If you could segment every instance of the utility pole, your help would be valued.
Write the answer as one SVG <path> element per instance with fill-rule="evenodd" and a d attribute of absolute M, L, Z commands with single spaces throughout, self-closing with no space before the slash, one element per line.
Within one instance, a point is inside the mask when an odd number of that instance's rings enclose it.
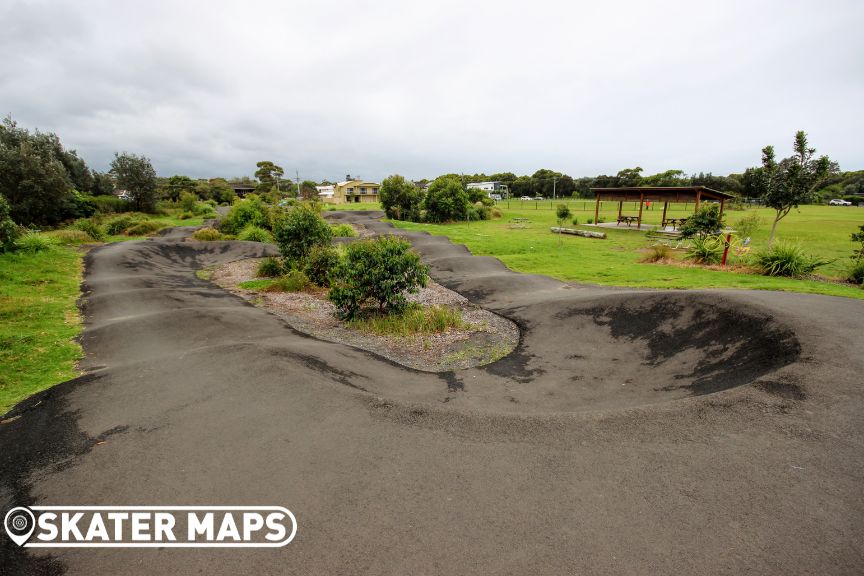
<path fill-rule="evenodd" d="M 557 177 L 553 177 L 553 199 L 555 199 L 557 198 L 556 193 L 556 187 Z"/>
<path fill-rule="evenodd" d="M 301 192 L 299 174 L 299 170 L 295 169 L 295 174 L 297 189 L 297 198 L 301 198 Z"/>

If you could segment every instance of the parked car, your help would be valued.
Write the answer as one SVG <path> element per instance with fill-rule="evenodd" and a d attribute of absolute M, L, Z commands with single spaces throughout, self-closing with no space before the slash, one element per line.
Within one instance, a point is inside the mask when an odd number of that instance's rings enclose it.
<path fill-rule="evenodd" d="M 523 201 L 528 200 L 532 200 L 533 198 L 529 196 L 523 196 L 519 199 Z"/>
<path fill-rule="evenodd" d="M 503 199 L 502 198 L 501 194 L 494 193 L 490 193 L 492 194 L 489 194 L 489 198 L 496 201 L 500 201 Z"/>
<path fill-rule="evenodd" d="M 829 205 L 844 206 L 851 206 L 852 204 L 851 202 L 840 199 L 833 199 L 829 201 Z"/>
<path fill-rule="evenodd" d="M 544 197 L 540 196 L 536 196 L 535 198 L 534 196 L 534 200 L 536 200 L 540 201 L 544 200 Z"/>

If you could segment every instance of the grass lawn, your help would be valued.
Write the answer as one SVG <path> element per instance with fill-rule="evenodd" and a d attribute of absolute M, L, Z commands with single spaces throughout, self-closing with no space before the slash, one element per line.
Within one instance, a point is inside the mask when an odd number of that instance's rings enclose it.
<path fill-rule="evenodd" d="M 487 221 L 443 225 L 394 222 L 397 227 L 448 236 L 452 241 L 466 245 L 473 254 L 496 256 L 514 271 L 544 274 L 564 280 L 609 285 L 666 288 L 737 288 L 792 291 L 864 298 L 864 290 L 848 284 L 772 277 L 692 266 L 640 263 L 644 249 L 652 244 L 643 232 L 626 229 L 603 229 L 609 236 L 604 240 L 567 236 L 559 238 L 548 230 L 556 224 L 554 208 L 559 202 L 510 201 L 498 203 L 504 218 Z M 841 277 L 849 263 L 853 246 L 848 236 L 864 222 L 864 209 L 852 207 L 806 206 L 791 213 L 778 224 L 777 239 L 802 244 L 807 252 L 815 256 L 837 261 L 818 270 L 821 275 Z M 757 209 L 749 211 L 727 211 L 726 220 L 731 225 L 754 210 L 765 221 L 752 240 L 753 251 L 765 247 L 774 210 Z M 569 203 L 574 216 L 583 224 L 594 215 L 594 202 L 577 200 Z M 645 223 L 660 223 L 663 205 L 648 210 L 643 214 Z M 613 223 L 617 214 L 617 203 L 605 203 L 600 216 Z M 670 214 L 683 216 L 693 211 L 682 204 L 670 207 Z M 523 228 L 513 227 L 512 218 L 527 218 L 531 220 Z M 638 203 L 624 207 L 624 214 L 638 213 Z M 732 256 L 730 264 L 743 264 L 743 259 Z M 592 227 L 578 226 L 585 229 L 597 229 Z"/>
<path fill-rule="evenodd" d="M 77 376 L 76 363 L 82 354 L 80 346 L 72 340 L 81 330 L 80 316 L 76 304 L 80 291 L 83 251 L 74 248 L 54 247 L 49 250 L 33 254 L 20 253 L 0 255 L 0 414 L 5 413 L 11 406 L 38 391 Z"/>

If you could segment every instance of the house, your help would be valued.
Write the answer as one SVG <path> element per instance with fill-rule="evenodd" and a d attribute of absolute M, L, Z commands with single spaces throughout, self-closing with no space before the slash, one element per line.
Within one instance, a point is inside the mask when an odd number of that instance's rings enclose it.
<path fill-rule="evenodd" d="M 131 194 L 128 190 L 122 189 L 114 189 L 113 194 L 117 199 L 128 201 L 132 200 Z"/>
<path fill-rule="evenodd" d="M 257 187 L 253 184 L 249 184 L 229 183 L 230 187 L 234 190 L 238 197 L 244 197 L 245 195 L 254 193 Z"/>
<path fill-rule="evenodd" d="M 489 197 L 497 199 L 506 198 L 509 196 L 509 190 L 507 185 L 499 181 L 491 181 L 489 182 L 480 182 L 467 184 L 467 189 L 478 189 L 486 192 Z"/>
<path fill-rule="evenodd" d="M 321 186 L 317 187 L 320 199 L 325 202 L 334 204 L 355 203 L 373 203 L 379 201 L 379 194 L 380 184 L 378 183 L 350 177 L 350 175 L 346 175 L 346 180 L 330 186 Z"/>

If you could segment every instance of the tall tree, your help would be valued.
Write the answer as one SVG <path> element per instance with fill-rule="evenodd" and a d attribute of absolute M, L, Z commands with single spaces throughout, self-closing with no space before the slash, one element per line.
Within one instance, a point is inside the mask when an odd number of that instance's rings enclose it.
<path fill-rule="evenodd" d="M 787 216 L 790 211 L 811 199 L 816 188 L 829 174 L 838 170 L 837 165 L 824 155 L 815 159 L 816 149 L 809 146 L 805 132 L 799 130 L 794 137 L 794 155 L 777 162 L 773 146 L 767 146 L 762 150 L 761 195 L 764 203 L 776 211 L 768 243 L 769 249 L 773 241 L 778 222 Z"/>
<path fill-rule="evenodd" d="M 115 152 L 115 157 L 111 164 L 110 172 L 114 177 L 119 188 L 127 190 L 137 211 L 151 212 L 155 209 L 157 182 L 156 172 L 148 158 L 124 152 L 120 154 Z"/>
<path fill-rule="evenodd" d="M 617 186 L 624 187 L 637 187 L 641 185 L 643 178 L 641 174 L 644 169 L 638 166 L 634 168 L 627 168 L 620 170 L 617 174 Z"/>
<path fill-rule="evenodd" d="M 396 174 L 385 178 L 382 182 L 379 193 L 379 199 L 388 218 L 396 220 L 418 221 L 420 214 L 420 208 L 423 196 L 420 188 L 400 175 Z"/>
<path fill-rule="evenodd" d="M 90 193 L 95 196 L 106 195 L 110 195 L 113 193 L 115 186 L 113 178 L 109 173 L 104 173 L 92 171 L 93 183 L 90 189 Z"/>
<path fill-rule="evenodd" d="M 173 201 L 177 201 L 183 192 L 196 193 L 196 182 L 189 177 L 184 175 L 174 175 L 167 179 L 167 181 L 164 185 L 164 195 Z"/>
<path fill-rule="evenodd" d="M 318 195 L 317 185 L 314 181 L 306 180 L 301 183 L 299 192 L 298 197 L 305 201 L 317 201 L 320 199 Z"/>
<path fill-rule="evenodd" d="M 256 189 L 259 193 L 270 192 L 278 183 L 284 174 L 283 168 L 275 164 L 271 161 L 261 161 L 256 164 L 257 168 L 255 175 L 259 182 Z"/>

